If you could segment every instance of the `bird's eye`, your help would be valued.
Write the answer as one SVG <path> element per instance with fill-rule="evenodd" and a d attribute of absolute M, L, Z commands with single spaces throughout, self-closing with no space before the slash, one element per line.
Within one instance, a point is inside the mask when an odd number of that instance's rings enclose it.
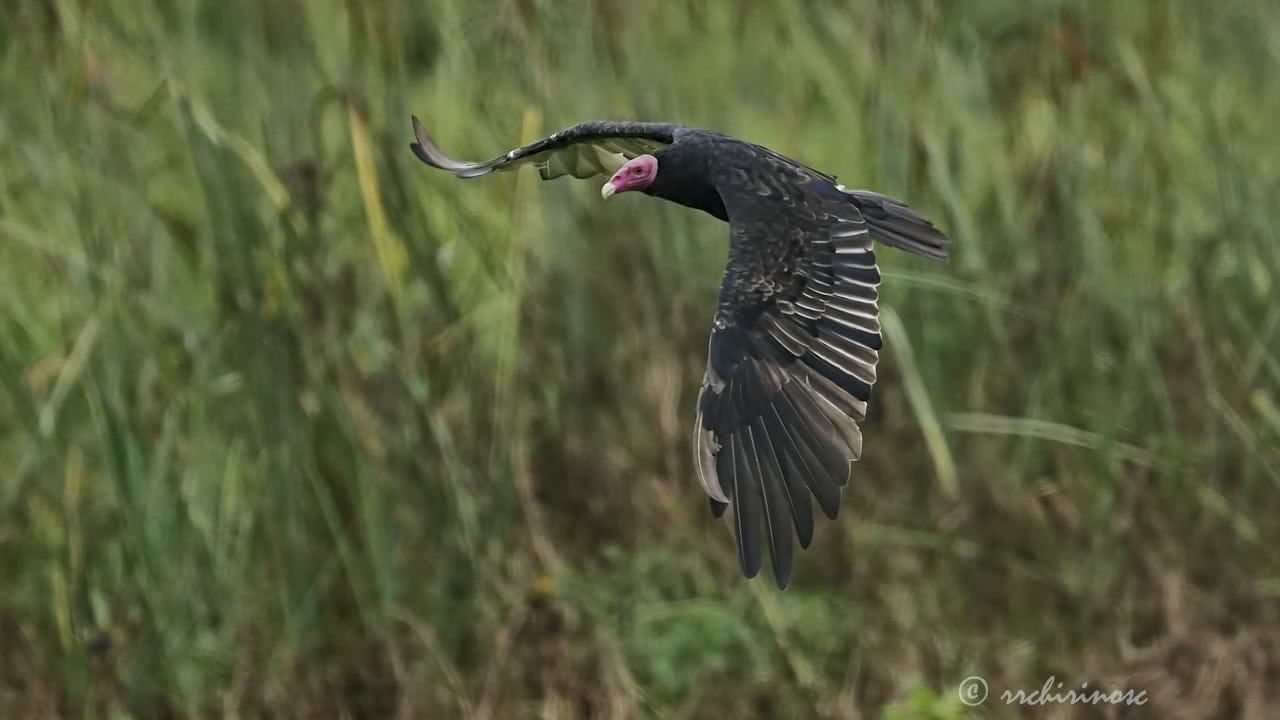
<path fill-rule="evenodd" d="M 637 167 L 633 167 L 631 170 L 632 175 L 633 174 L 638 174 L 641 172 L 641 168 Z"/>

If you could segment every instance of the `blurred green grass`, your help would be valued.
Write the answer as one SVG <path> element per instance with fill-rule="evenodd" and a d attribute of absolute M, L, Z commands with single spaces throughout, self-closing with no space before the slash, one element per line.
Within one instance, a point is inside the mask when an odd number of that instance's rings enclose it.
<path fill-rule="evenodd" d="M 472 2 L 13 0 L 0 11 L 0 717 L 959 717 L 957 682 L 980 673 L 996 691 L 981 712 L 1003 717 L 998 689 L 1037 688 L 1047 676 L 1148 690 L 1153 716 L 1271 717 L 1280 705 L 1280 575 L 1276 562 L 1280 474 L 1280 144 L 1275 143 L 1280 6 L 1260 0 L 1229 3 L 748 1 L 731 4 Z M 422 167 L 407 150 L 412 112 L 456 155 L 481 158 L 583 119 L 636 117 L 723 129 L 908 201 L 954 235 L 954 260 L 946 267 L 883 251 L 888 342 L 865 443 L 839 522 L 823 525 L 786 593 L 740 578 L 727 525 L 711 520 L 690 469 L 687 437 L 725 245 L 725 227 L 680 208 L 629 196 L 601 206 L 593 183 L 540 183 L 532 171 L 466 183 Z"/>

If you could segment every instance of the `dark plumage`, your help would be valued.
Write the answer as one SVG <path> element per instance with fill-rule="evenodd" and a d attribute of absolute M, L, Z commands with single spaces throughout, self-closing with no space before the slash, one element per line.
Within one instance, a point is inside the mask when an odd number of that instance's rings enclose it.
<path fill-rule="evenodd" d="M 828 175 L 762 147 L 721 134 L 672 124 L 588 121 L 487 161 L 469 164 L 443 154 L 415 117 L 413 151 L 423 162 L 467 178 L 533 163 L 544 177 L 613 175 L 602 194 L 634 189 L 706 212 L 730 223 L 729 252 L 714 318 L 693 437 L 694 465 L 717 518 L 732 504 L 740 565 L 749 578 L 758 573 L 766 541 L 778 587 L 786 587 L 792 571 L 793 537 L 806 548 L 814 535 L 811 496 L 826 516 L 835 519 L 851 462 L 861 456 L 862 438 L 858 423 L 864 419 L 882 343 L 877 303 L 880 275 L 873 250 L 873 240 L 939 261 L 947 258 L 948 237 L 900 201 L 869 191 L 847 189 Z"/>

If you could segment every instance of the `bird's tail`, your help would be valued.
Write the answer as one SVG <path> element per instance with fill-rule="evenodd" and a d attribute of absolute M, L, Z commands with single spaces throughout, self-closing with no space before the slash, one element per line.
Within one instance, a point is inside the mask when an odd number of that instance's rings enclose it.
<path fill-rule="evenodd" d="M 946 262 L 948 258 L 949 237 L 935 227 L 929 220 L 912 210 L 903 202 L 887 196 L 867 190 L 852 189 L 839 186 L 840 190 L 851 196 L 868 224 L 872 238 L 880 243 L 928 258 Z"/>

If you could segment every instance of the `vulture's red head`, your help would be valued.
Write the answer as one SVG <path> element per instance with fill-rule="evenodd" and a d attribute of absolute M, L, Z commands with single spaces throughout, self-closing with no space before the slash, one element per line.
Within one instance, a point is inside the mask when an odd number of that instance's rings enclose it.
<path fill-rule="evenodd" d="M 658 159 L 652 155 L 644 154 L 629 161 L 620 168 L 601 189 L 601 196 L 606 199 L 615 194 L 633 190 L 642 190 L 649 186 L 654 180 L 658 171 Z"/>

